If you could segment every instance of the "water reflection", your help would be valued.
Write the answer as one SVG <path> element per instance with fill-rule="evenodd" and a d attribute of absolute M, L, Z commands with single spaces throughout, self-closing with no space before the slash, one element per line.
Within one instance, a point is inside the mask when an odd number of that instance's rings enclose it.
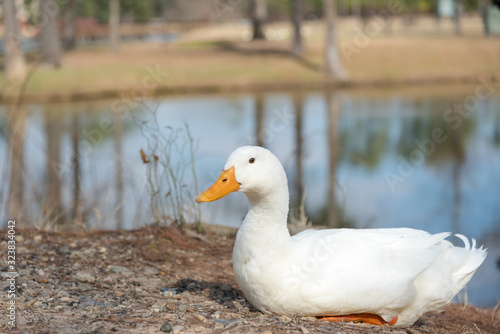
<path fill-rule="evenodd" d="M 67 221 L 66 213 L 63 206 L 61 194 L 62 188 L 62 172 L 60 164 L 61 149 L 62 139 L 61 141 L 62 131 L 62 119 L 61 114 L 63 111 L 57 107 L 50 106 L 44 106 L 43 113 L 44 117 L 47 153 L 46 158 L 45 174 L 44 179 L 46 179 L 44 195 L 41 203 L 42 209 L 42 223 L 44 228 L 51 228 L 55 226 L 60 225 Z"/>
<path fill-rule="evenodd" d="M 339 125 L 341 108 L 339 98 L 336 92 L 331 91 L 326 93 L 327 114 L 328 132 L 328 159 L 329 163 L 328 174 L 328 193 L 326 207 L 326 225 L 332 228 L 340 228 L 339 215 L 342 210 L 336 199 L 337 195 L 337 170 L 340 148 L 339 137 Z"/>
<path fill-rule="evenodd" d="M 490 256 L 469 287 L 469 302 L 493 307 L 500 295 L 500 273 L 495 262 L 500 256 L 500 129 L 500 94 L 480 102 L 476 111 L 469 116 L 449 121 L 443 116 L 455 103 L 460 103 L 475 91 L 473 87 L 423 90 L 371 91 L 247 94 L 232 96 L 174 97 L 148 102 L 148 107 L 157 108 L 160 125 L 180 128 L 187 121 L 191 132 L 200 142 L 196 156 L 196 170 L 201 188 L 207 188 L 217 178 L 229 152 L 244 144 L 259 144 L 272 150 L 282 161 L 289 177 L 292 209 L 298 205 L 302 194 L 306 193 L 306 212 L 316 225 L 364 227 L 419 227 L 432 232 L 451 231 L 475 237 L 489 249 Z M 3 223 L 8 215 L 32 225 L 61 228 L 66 223 L 94 228 L 137 227 L 151 222 L 149 198 L 145 190 L 146 174 L 139 153 L 147 145 L 129 116 L 111 112 L 112 101 L 67 105 L 28 105 L 18 110 L 6 106 L 1 110 L 0 127 L 4 135 L 0 142 L 0 155 L 7 157 L 1 167 L 0 215 Z M 203 208 L 206 221 L 238 227 L 247 209 L 244 196 L 232 195 Z M 142 115 L 140 107 L 133 114 L 138 117 Z M 387 175 L 397 176 L 392 184 Z"/>
<path fill-rule="evenodd" d="M 9 158 L 4 161 L 10 161 L 10 179 L 2 179 L 2 184 L 6 184 L 9 188 L 7 200 L 7 206 L 10 213 L 17 216 L 24 211 L 24 189 L 25 187 L 23 175 L 24 165 L 25 164 L 23 148 L 24 147 L 26 120 L 27 116 L 25 108 L 12 106 L 6 110 L 7 116 L 7 130 L 8 156 Z"/>

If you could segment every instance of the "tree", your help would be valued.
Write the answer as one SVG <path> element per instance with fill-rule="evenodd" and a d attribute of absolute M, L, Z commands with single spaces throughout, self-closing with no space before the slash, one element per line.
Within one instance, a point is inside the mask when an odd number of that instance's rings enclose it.
<path fill-rule="evenodd" d="M 337 17 L 336 8 L 337 4 L 336 0 L 323 0 L 324 8 L 324 13 L 326 28 L 325 62 L 325 71 L 328 76 L 334 78 L 340 78 L 345 76 L 345 72 L 342 65 L 339 55 L 336 37 L 336 23 Z"/>
<path fill-rule="evenodd" d="M 40 0 L 41 18 L 40 16 L 41 36 L 41 43 L 42 63 L 58 68 L 61 66 L 61 42 L 60 42 L 58 25 L 59 7 L 55 0 Z"/>
<path fill-rule="evenodd" d="M 6 80 L 21 80 L 26 75 L 26 66 L 23 54 L 20 45 L 19 25 L 17 19 L 17 9 L 14 0 L 3 0 L 4 21 L 5 33 L 4 32 L 5 58 L 4 68 Z"/>
<path fill-rule="evenodd" d="M 302 0 L 292 0 L 292 21 L 294 32 L 294 38 L 293 42 L 292 51 L 295 55 L 299 55 L 303 53 L 303 46 L 301 32 L 302 10 Z"/>
<path fill-rule="evenodd" d="M 76 39 L 76 29 L 75 25 L 76 15 L 76 0 L 67 0 L 63 13 L 64 21 L 62 40 L 62 43 L 64 50 L 73 50 L 75 47 Z"/>
<path fill-rule="evenodd" d="M 461 33 L 461 16 L 462 4 L 462 0 L 454 0 L 454 16 L 455 30 L 455 34 L 460 35 Z"/>
<path fill-rule="evenodd" d="M 110 46 L 111 50 L 115 51 L 118 49 L 119 39 L 119 32 L 120 10 L 120 0 L 110 0 L 109 21 L 109 30 Z"/>
<path fill-rule="evenodd" d="M 263 31 L 263 24 L 265 19 L 267 15 L 267 11 L 266 0 L 253 0 L 252 5 L 252 13 L 253 35 L 253 40 L 261 39 L 265 38 Z"/>

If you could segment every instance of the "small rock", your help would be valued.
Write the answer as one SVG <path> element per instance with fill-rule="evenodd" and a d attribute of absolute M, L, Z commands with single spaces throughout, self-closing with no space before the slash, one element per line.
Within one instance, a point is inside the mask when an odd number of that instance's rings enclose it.
<path fill-rule="evenodd" d="M 203 322 L 206 318 L 201 314 L 198 313 L 194 315 L 197 320 L 201 322 Z"/>
<path fill-rule="evenodd" d="M 165 294 L 165 293 L 170 292 L 174 295 L 180 294 L 185 291 L 181 288 L 174 288 L 164 287 L 159 290 Z"/>
<path fill-rule="evenodd" d="M 41 235 L 37 235 L 32 239 L 36 242 L 40 242 L 42 240 L 42 236 Z"/>
<path fill-rule="evenodd" d="M 20 243 L 24 242 L 24 237 L 21 235 L 17 235 L 16 238 L 16 242 Z"/>
<path fill-rule="evenodd" d="M 13 272 L 14 273 L 6 272 L 2 272 L 0 276 L 4 278 L 16 278 L 21 275 L 19 274 L 21 273 Z"/>
<path fill-rule="evenodd" d="M 76 274 L 76 279 L 80 281 L 85 282 L 94 283 L 96 279 L 95 278 L 95 277 L 87 273 L 80 272 Z"/>
<path fill-rule="evenodd" d="M 83 253 L 80 251 L 76 250 L 71 253 L 69 257 L 71 258 L 69 259 L 78 259 L 83 258 Z"/>
<path fill-rule="evenodd" d="M 74 300 L 68 297 L 63 297 L 59 299 L 63 302 L 70 302 Z"/>
<path fill-rule="evenodd" d="M 421 332 L 415 329 L 411 328 L 407 328 L 405 329 L 406 333 L 404 334 L 420 334 Z"/>
<path fill-rule="evenodd" d="M 86 284 L 82 283 L 78 285 L 78 290 L 81 292 L 85 292 L 89 290 L 89 286 Z"/>
<path fill-rule="evenodd" d="M 37 279 L 38 283 L 48 283 L 48 279 L 44 277 L 40 277 Z"/>
<path fill-rule="evenodd" d="M 173 329 L 170 323 L 168 322 L 166 322 L 161 326 L 160 331 L 163 332 L 171 332 Z"/>
<path fill-rule="evenodd" d="M 156 304 L 152 306 L 151 309 L 153 313 L 161 313 L 163 311 L 163 307 L 160 305 Z"/>
<path fill-rule="evenodd" d="M 155 268 L 151 267 L 145 267 L 147 268 L 143 268 L 145 269 L 143 270 L 146 275 L 150 276 L 159 274 L 159 270 Z"/>
<path fill-rule="evenodd" d="M 166 307 L 171 310 L 173 310 L 177 309 L 177 305 L 173 303 L 167 303 Z"/>
<path fill-rule="evenodd" d="M 290 322 L 293 320 L 290 317 L 283 315 L 279 317 L 281 321 L 282 321 L 286 323 Z"/>
<path fill-rule="evenodd" d="M 242 305 L 237 301 L 233 301 L 233 304 L 237 310 L 241 312 L 244 308 L 243 305 Z"/>
<path fill-rule="evenodd" d="M 116 294 L 117 297 L 122 297 L 126 294 L 125 293 L 121 291 L 117 291 Z"/>
<path fill-rule="evenodd" d="M 99 250 L 100 253 L 104 253 L 107 252 L 107 248 L 105 247 L 100 247 Z"/>
<path fill-rule="evenodd" d="M 179 326 L 173 326 L 172 328 L 174 332 L 179 332 L 184 330 L 186 328 L 183 326 L 177 325 Z"/>
<path fill-rule="evenodd" d="M 55 305 L 55 310 L 61 310 L 65 307 L 61 305 L 57 305 L 56 307 Z"/>
<path fill-rule="evenodd" d="M 222 319 L 217 319 L 213 320 L 217 323 L 218 323 L 224 326 L 228 325 L 228 322 L 226 320 Z"/>
<path fill-rule="evenodd" d="M 303 326 L 301 326 L 300 329 L 302 333 L 303 334 L 310 334 L 310 331 L 306 328 Z"/>
<path fill-rule="evenodd" d="M 181 304 L 180 306 L 179 304 L 178 311 L 181 312 L 186 312 L 187 310 L 187 305 L 183 304 Z"/>
<path fill-rule="evenodd" d="M 138 281 L 134 281 L 131 283 L 135 286 L 139 286 L 142 284 Z"/>
<path fill-rule="evenodd" d="M 113 265 L 109 265 L 108 268 L 109 269 L 113 272 L 119 274 L 121 274 L 125 276 L 129 276 L 133 275 L 133 272 L 127 268 L 126 268 L 122 266 Z"/>
<path fill-rule="evenodd" d="M 95 306 L 96 304 L 96 300 L 92 298 L 86 297 L 88 296 L 83 296 L 81 297 L 80 298 L 80 303 L 78 307 L 80 309 L 84 309 L 90 306 Z"/>
<path fill-rule="evenodd" d="M 165 292 L 161 292 L 159 293 L 168 298 L 171 298 L 175 295 L 170 291 L 163 291 Z"/>
<path fill-rule="evenodd" d="M 232 289 L 233 288 L 229 285 L 225 284 L 223 285 L 219 288 L 223 291 L 231 291 Z"/>
<path fill-rule="evenodd" d="M 70 295 L 67 291 L 61 290 L 57 292 L 56 297 L 56 298 L 69 297 Z"/>

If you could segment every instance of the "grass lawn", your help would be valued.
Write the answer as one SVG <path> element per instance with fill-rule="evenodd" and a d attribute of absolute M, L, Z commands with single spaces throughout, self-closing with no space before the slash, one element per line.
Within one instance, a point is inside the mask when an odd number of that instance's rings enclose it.
<path fill-rule="evenodd" d="M 230 89 L 236 86 L 241 89 L 255 87 L 261 84 L 268 85 L 279 84 L 303 86 L 324 81 L 325 77 L 321 71 L 323 60 L 323 28 L 320 23 L 308 27 L 309 32 L 305 40 L 306 51 L 300 59 L 290 55 L 290 34 L 282 41 L 273 40 L 246 42 L 240 37 L 245 28 L 235 25 L 213 26 L 183 34 L 179 42 L 167 44 L 144 43 L 123 43 L 116 54 L 101 46 L 81 49 L 63 54 L 63 68 L 56 70 L 31 64 L 33 72 L 26 87 L 27 98 L 68 97 L 103 92 L 111 94 L 122 94 L 142 86 L 152 69 L 161 73 L 146 91 L 152 94 L 156 89 L 196 91 L 202 87 L 206 90 Z M 465 23 L 464 36 L 455 36 L 447 31 L 435 34 L 423 29 L 432 23 L 426 21 L 415 28 L 398 28 L 397 23 L 391 33 L 384 31 L 359 43 L 359 23 L 348 21 L 341 25 L 340 40 L 341 55 L 348 74 L 347 81 L 362 82 L 377 80 L 398 81 L 429 78 L 442 78 L 457 79 L 480 75 L 500 75 L 500 47 L 499 38 L 482 36 L 477 30 L 477 18 L 471 18 Z M 14 96 L 19 92 L 22 83 L 8 83 L 0 76 L 3 97 Z M 269 26 L 270 30 L 290 32 L 289 24 L 282 23 Z"/>

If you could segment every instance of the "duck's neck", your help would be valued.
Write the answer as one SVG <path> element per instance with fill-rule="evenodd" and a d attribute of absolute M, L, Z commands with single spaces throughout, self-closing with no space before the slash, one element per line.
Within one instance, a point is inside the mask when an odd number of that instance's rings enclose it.
<path fill-rule="evenodd" d="M 288 188 L 286 185 L 281 189 L 277 189 L 263 196 L 259 194 L 247 194 L 249 205 L 249 210 L 242 227 L 249 233 L 259 235 L 259 237 L 268 236 L 272 238 L 276 241 L 288 241 L 290 237 L 287 226 L 287 219 L 289 208 Z"/>

